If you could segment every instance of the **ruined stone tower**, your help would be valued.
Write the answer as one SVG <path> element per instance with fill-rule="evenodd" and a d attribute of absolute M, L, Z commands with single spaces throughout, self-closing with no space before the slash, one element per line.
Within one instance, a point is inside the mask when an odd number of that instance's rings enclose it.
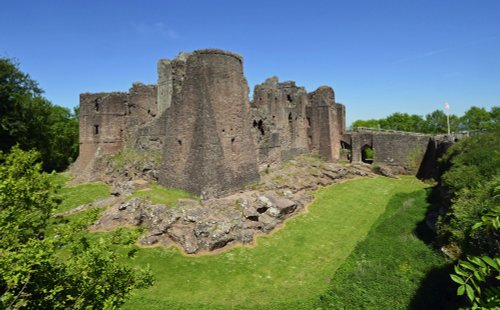
<path fill-rule="evenodd" d="M 172 79 L 170 89 L 166 89 L 164 95 L 172 97 L 164 101 L 170 103 L 165 111 L 166 133 L 163 151 L 163 163 L 160 175 L 160 182 L 163 186 L 180 188 L 206 197 L 215 196 L 240 188 L 244 185 L 259 178 L 257 167 L 256 149 L 252 135 L 247 83 L 243 75 L 242 60 L 241 56 L 225 51 L 208 49 L 196 51 L 191 54 L 183 54 L 168 65 L 158 67 L 167 71 L 158 74 Z"/>
<path fill-rule="evenodd" d="M 128 94 L 121 92 L 116 92 L 112 93 L 85 93 L 80 95 L 80 114 L 79 141 L 80 139 L 78 165 L 80 170 L 88 166 L 97 153 L 101 155 L 112 154 L 120 150 L 123 145 L 124 130 L 125 124 L 126 106 Z"/>
<path fill-rule="evenodd" d="M 80 155 L 74 166 L 81 180 L 93 180 L 99 169 L 94 166 L 94 160 L 102 155 L 114 154 L 124 149 L 162 158 L 160 167 L 155 166 L 155 178 L 164 186 L 184 189 L 193 194 L 209 197 L 219 196 L 239 189 L 251 182 L 259 179 L 259 171 L 306 153 L 315 153 L 327 160 L 338 160 L 340 151 L 340 142 L 345 131 L 345 109 L 343 105 L 336 103 L 333 88 L 321 87 L 311 94 L 291 80 L 280 83 L 276 77 L 269 78 L 263 83 L 255 86 L 252 105 L 249 101 L 249 89 L 243 73 L 242 56 L 213 48 L 186 53 L 181 53 L 175 59 L 158 61 L 158 82 L 155 86 L 134 83 L 129 92 L 82 94 L 80 98 Z"/>
<path fill-rule="evenodd" d="M 309 148 L 314 152 L 318 154 L 325 159 L 331 161 L 339 159 L 342 133 L 345 127 L 345 115 L 339 115 L 345 113 L 343 105 L 335 103 L 335 95 L 333 89 L 327 86 L 323 86 L 308 95 L 310 104 L 307 108 L 307 112 L 309 144 Z"/>

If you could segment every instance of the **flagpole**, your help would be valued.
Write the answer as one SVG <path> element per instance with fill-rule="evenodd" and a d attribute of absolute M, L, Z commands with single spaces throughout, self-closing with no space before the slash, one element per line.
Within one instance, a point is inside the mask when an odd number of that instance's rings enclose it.
<path fill-rule="evenodd" d="M 445 101 L 444 108 L 446 110 L 447 122 L 448 136 L 452 135 L 451 134 L 450 126 L 449 109 L 450 107 L 447 101 L 446 103 Z"/>
<path fill-rule="evenodd" d="M 447 114 L 447 121 L 448 131 L 448 135 L 452 134 L 450 132 L 450 124 L 449 111 Z"/>

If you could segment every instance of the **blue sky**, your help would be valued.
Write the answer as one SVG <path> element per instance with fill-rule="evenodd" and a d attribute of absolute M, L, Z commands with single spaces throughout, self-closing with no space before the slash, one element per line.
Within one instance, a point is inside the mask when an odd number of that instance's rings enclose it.
<path fill-rule="evenodd" d="M 243 55 L 245 75 L 251 87 L 276 74 L 282 81 L 291 80 L 311 91 L 322 85 L 333 86 L 338 101 L 346 104 L 348 124 L 357 119 L 382 118 L 394 112 L 404 112 L 423 115 L 442 108 L 445 101 L 450 103 L 452 113 L 461 114 L 472 105 L 488 108 L 500 105 L 500 0 L 382 1 L 254 1 L 125 1 L 45 1 L 1 0 L 0 21 L 0 55 L 15 58 L 20 62 L 22 70 L 29 73 L 45 91 L 46 97 L 56 104 L 71 107 L 78 105 L 79 92 L 126 91 L 133 82 L 156 83 L 156 61 L 161 58 L 174 58 L 179 52 L 211 47 L 230 50 Z"/>

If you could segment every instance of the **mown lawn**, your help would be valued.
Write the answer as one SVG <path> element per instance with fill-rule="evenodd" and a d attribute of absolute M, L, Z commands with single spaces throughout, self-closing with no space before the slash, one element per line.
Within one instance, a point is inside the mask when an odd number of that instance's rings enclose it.
<path fill-rule="evenodd" d="M 127 199 L 130 199 L 138 197 L 145 198 L 149 200 L 154 203 L 163 204 L 173 207 L 179 199 L 184 198 L 188 198 L 193 199 L 193 196 L 183 191 L 178 189 L 166 188 L 161 186 L 157 184 L 151 184 L 146 188 L 135 191 L 132 195 L 128 196 Z"/>
<path fill-rule="evenodd" d="M 441 253 L 424 242 L 433 239 L 433 234 L 423 221 L 428 205 L 426 201 L 427 195 L 425 190 L 420 189 L 410 193 L 399 193 L 393 196 L 388 205 L 385 212 L 375 223 L 365 240 L 361 241 L 335 274 L 327 291 L 323 296 L 315 309 L 449 309 L 456 307 L 448 303 L 455 292 L 449 276 L 451 266 Z"/>
<path fill-rule="evenodd" d="M 57 191 L 57 198 L 61 199 L 61 203 L 55 211 L 55 213 L 67 211 L 82 205 L 91 203 L 95 200 L 108 197 L 110 193 L 109 187 L 101 182 L 89 183 L 72 186 L 65 185 L 70 179 L 69 175 L 65 173 L 60 173 L 58 174 L 51 174 L 51 180 L 52 184 L 62 187 Z"/>
<path fill-rule="evenodd" d="M 417 191 L 423 192 L 426 185 L 411 177 L 397 179 L 378 178 L 353 180 L 325 188 L 317 192 L 315 201 L 309 208 L 309 212 L 298 216 L 288 221 L 285 227 L 271 235 L 259 237 L 255 248 L 239 247 L 217 255 L 190 257 L 182 256 L 176 248 L 167 249 L 159 248 L 140 249 L 132 264 L 140 266 L 150 266 L 156 277 L 156 284 L 149 289 L 137 291 L 131 300 L 125 305 L 126 309 L 234 309 L 251 308 L 276 309 L 311 309 L 324 306 L 328 309 L 329 303 L 318 305 L 317 301 L 320 294 L 332 289 L 331 281 L 336 277 L 335 272 L 349 256 L 359 242 L 365 238 L 379 218 L 393 202 L 395 195 L 408 194 Z M 400 265 L 401 272 L 410 272 L 413 266 Z M 352 308 L 347 304 L 340 304 L 347 308 Z"/>

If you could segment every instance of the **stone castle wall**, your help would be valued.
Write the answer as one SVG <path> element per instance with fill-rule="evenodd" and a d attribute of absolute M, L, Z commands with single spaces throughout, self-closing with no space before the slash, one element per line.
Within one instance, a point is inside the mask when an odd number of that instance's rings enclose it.
<path fill-rule="evenodd" d="M 111 154 L 116 152 L 123 148 L 124 138 L 126 107 L 128 99 L 128 93 L 112 92 L 114 93 L 96 93 L 92 94 L 86 93 L 80 95 L 80 107 L 79 156 L 77 164 L 81 168 L 85 168 L 91 161 L 97 152 L 101 154 Z"/>
<path fill-rule="evenodd" d="M 289 81 L 283 83 L 279 83 L 277 77 L 266 79 L 265 83 L 255 86 L 252 107 L 252 126 L 256 144 L 258 148 L 259 163 L 262 165 L 268 165 L 290 159 L 300 154 L 309 152 L 307 134 L 306 109 L 308 102 L 307 97 L 307 93 L 303 87 L 297 87 L 294 82 Z"/>
<path fill-rule="evenodd" d="M 158 63 L 158 85 L 146 85 L 136 82 L 127 93 L 111 93 L 81 94 L 80 99 L 80 155 L 76 164 L 77 170 L 82 171 L 91 166 L 94 157 L 104 154 L 113 154 L 125 148 L 162 153 L 162 160 L 158 179 L 163 186 L 180 188 L 203 197 L 219 196 L 241 188 L 246 184 L 259 179 L 258 169 L 264 169 L 305 153 L 314 153 L 329 161 L 340 160 L 341 147 L 351 148 L 351 162 L 361 162 L 361 150 L 367 145 L 374 149 L 376 162 L 405 166 L 409 157 L 424 152 L 429 144 L 429 136 L 394 133 L 357 132 L 346 135 L 345 106 L 335 101 L 335 93 L 331 87 L 323 86 L 310 93 L 290 81 L 280 83 L 276 77 L 270 78 L 263 83 L 255 86 L 252 103 L 249 102 L 249 89 L 243 73 L 242 57 L 227 51 L 208 49 L 181 54 L 173 60 L 162 59 Z"/>
<path fill-rule="evenodd" d="M 411 162 L 417 160 L 422 161 L 432 135 L 398 132 L 392 132 L 361 131 L 350 134 L 350 142 L 352 149 L 352 162 L 362 162 L 362 152 L 363 148 L 368 147 L 372 148 L 374 153 L 374 163 L 380 163 L 392 165 L 396 165 L 408 168 L 409 165 L 416 164 Z"/>
<path fill-rule="evenodd" d="M 258 180 L 257 159 L 254 152 L 256 148 L 254 142 L 251 129 L 250 109 L 248 99 L 248 87 L 243 74 L 242 60 L 239 55 L 218 50 L 199 50 L 180 60 L 185 71 L 184 79 L 173 80 L 171 106 L 165 111 L 166 133 L 163 151 L 163 163 L 160 175 L 160 183 L 166 186 L 179 188 L 208 197 L 216 196 L 239 188 L 252 181 Z"/>

